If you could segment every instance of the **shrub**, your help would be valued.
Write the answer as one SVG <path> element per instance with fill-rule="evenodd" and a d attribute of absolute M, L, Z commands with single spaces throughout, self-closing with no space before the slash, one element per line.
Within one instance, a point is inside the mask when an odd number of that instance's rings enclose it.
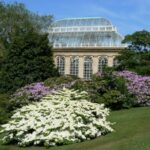
<path fill-rule="evenodd" d="M 126 94 L 122 94 L 120 91 L 116 90 L 111 90 L 107 92 L 102 95 L 98 95 L 95 101 L 95 102 L 100 103 L 105 103 L 106 107 L 108 107 L 112 109 L 112 110 L 116 110 L 124 108 L 129 108 L 135 105 L 134 101 L 134 97 L 130 96 L 132 95 Z"/>
<path fill-rule="evenodd" d="M 121 76 L 125 78 L 128 82 L 126 84 L 128 89 L 131 94 L 135 95 L 135 96 L 137 100 L 137 102 L 136 103 L 140 105 L 150 105 L 150 77 L 146 77 L 138 75 L 136 73 L 128 71 L 124 70 L 126 71 L 117 72 L 116 74 L 119 76 Z"/>
<path fill-rule="evenodd" d="M 74 83 L 74 79 L 76 78 L 69 76 L 63 76 L 59 77 L 55 77 L 49 78 L 44 82 L 41 82 L 33 83 L 29 85 L 27 85 L 17 90 L 12 96 L 10 100 L 9 108 L 13 110 L 17 108 L 19 108 L 32 102 L 40 101 L 42 97 L 46 96 L 47 95 L 56 91 L 62 90 L 64 86 L 66 88 L 67 88 L 71 87 Z"/>
<path fill-rule="evenodd" d="M 0 124 L 6 123 L 7 121 L 11 115 L 11 111 L 9 110 L 7 106 L 9 102 L 9 99 L 10 95 L 8 94 L 0 94 Z"/>
<path fill-rule="evenodd" d="M 42 82 L 36 82 L 38 83 L 33 83 L 29 85 L 27 85 L 17 90 L 11 97 L 10 102 L 8 107 L 13 110 L 17 108 L 19 108 L 32 102 L 39 101 L 40 101 L 40 99 L 48 94 L 53 92 L 55 90 L 48 87 L 44 86 L 44 83 Z"/>
<path fill-rule="evenodd" d="M 77 79 L 79 80 L 75 80 L 77 81 L 70 87 L 76 90 L 83 91 L 88 91 L 89 87 L 90 81 L 85 81 L 81 79 Z"/>
<path fill-rule="evenodd" d="M 116 109 L 129 108 L 135 105 L 134 100 L 134 96 L 130 93 L 129 93 L 125 83 L 127 82 L 121 77 L 116 77 L 113 73 L 109 72 L 107 73 L 103 76 L 96 75 L 93 80 L 94 80 L 93 85 L 93 90 L 96 89 L 96 91 L 94 92 L 96 96 L 96 97 L 92 94 L 92 99 L 96 99 L 94 100 L 98 103 L 103 103 L 108 107 L 112 109 Z M 98 85 L 97 83 L 98 81 Z"/>
<path fill-rule="evenodd" d="M 11 118 L 8 124 L 2 125 L 2 129 L 1 133 L 5 133 L 6 134 L 3 139 L 3 143 L 7 144 L 14 142 L 22 146 L 37 145 L 41 145 L 50 146 L 67 144 L 92 139 L 110 132 L 114 130 L 110 126 L 111 123 L 106 120 L 106 118 L 109 114 L 109 110 L 102 105 L 92 103 L 86 100 L 87 96 L 88 96 L 86 92 L 79 92 L 77 91 L 64 89 L 64 90 L 52 95 L 45 96 L 41 102 L 36 103 L 25 106 L 17 110 L 15 114 Z"/>
<path fill-rule="evenodd" d="M 102 76 L 100 73 L 94 74 L 92 80 L 88 82 L 86 81 L 81 80 L 77 80 L 75 84 L 71 87 L 73 88 L 81 90 L 84 90 L 88 92 L 90 96 L 91 102 L 95 102 L 100 104 L 103 103 L 108 107 L 112 109 L 116 109 L 129 108 L 135 105 L 135 100 L 134 95 L 131 94 L 133 93 L 129 93 L 127 88 L 126 86 L 126 82 L 124 78 L 116 76 L 113 74 L 113 70 L 108 68 L 106 68 Z"/>
<path fill-rule="evenodd" d="M 58 86 L 65 86 L 66 88 L 70 88 L 71 86 L 77 78 L 78 77 L 73 76 L 65 75 L 67 76 L 53 77 L 49 78 L 46 80 L 44 82 L 45 85 L 50 87 L 53 88 L 57 87 L 58 89 Z"/>
<path fill-rule="evenodd" d="M 150 66 L 150 62 L 149 64 L 143 66 L 137 67 L 136 66 L 134 70 L 136 70 L 134 71 L 141 75 L 148 76 L 150 76 L 150 68 L 149 70 Z"/>
<path fill-rule="evenodd" d="M 131 50 L 127 49 L 122 51 L 121 50 L 120 55 L 118 55 L 116 59 L 119 61 L 119 65 L 115 67 L 115 70 L 120 71 L 124 70 L 128 70 L 136 72 L 141 75 L 149 76 L 150 74 L 150 51 L 147 51 L 143 52 L 145 51 L 138 52 Z"/>

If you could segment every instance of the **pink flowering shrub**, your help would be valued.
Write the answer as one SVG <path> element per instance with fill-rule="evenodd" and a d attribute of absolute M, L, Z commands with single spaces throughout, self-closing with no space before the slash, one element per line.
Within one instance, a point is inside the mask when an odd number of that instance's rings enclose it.
<path fill-rule="evenodd" d="M 119 76 L 124 77 L 127 81 L 127 87 L 130 93 L 134 94 L 137 100 L 137 103 L 141 105 L 150 105 L 150 77 L 146 76 L 148 77 L 140 76 L 142 75 L 137 75 L 136 73 L 128 71 L 124 70 L 126 71 L 122 71 L 115 73 Z"/>

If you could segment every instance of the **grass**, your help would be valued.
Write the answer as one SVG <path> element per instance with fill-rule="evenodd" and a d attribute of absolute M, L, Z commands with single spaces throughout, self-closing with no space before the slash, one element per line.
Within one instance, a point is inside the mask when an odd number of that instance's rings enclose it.
<path fill-rule="evenodd" d="M 105 136 L 100 137 L 94 140 L 84 142 L 70 145 L 56 147 L 52 147 L 48 149 L 51 150 L 150 150 L 150 107 L 144 107 L 142 108 L 137 108 L 126 110 L 116 111 L 112 112 L 110 118 L 109 116 L 109 120 L 111 120 L 111 122 L 116 122 L 116 123 L 113 127 L 115 130 L 115 132 L 108 134 Z M 21 148 L 17 146 L 9 145 L 11 146 L 5 146 L 0 144 L 0 150 L 21 150 L 19 149 L 26 150 L 46 150 L 46 148 L 42 147 L 35 147 Z"/>

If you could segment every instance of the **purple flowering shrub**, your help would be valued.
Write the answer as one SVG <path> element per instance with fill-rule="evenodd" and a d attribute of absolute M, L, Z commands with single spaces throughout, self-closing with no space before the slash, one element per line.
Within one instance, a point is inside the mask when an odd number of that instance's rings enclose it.
<path fill-rule="evenodd" d="M 19 108 L 32 102 L 36 102 L 42 100 L 40 99 L 47 95 L 51 93 L 53 93 L 57 91 L 61 90 L 65 87 L 66 88 L 70 88 L 74 82 L 64 83 L 63 83 L 59 85 L 55 85 L 55 84 L 52 86 L 47 86 L 43 83 L 45 82 L 36 82 L 38 83 L 33 83 L 29 85 L 27 85 L 19 89 L 13 94 L 11 98 L 10 103 L 11 104 L 9 108 L 10 109 L 15 110 L 13 109 Z"/>
<path fill-rule="evenodd" d="M 14 98 L 21 97 L 26 97 L 28 100 L 33 101 L 38 101 L 44 96 L 45 96 L 50 93 L 54 91 L 55 90 L 45 86 L 43 82 L 39 82 L 37 83 L 33 83 L 29 85 L 27 85 L 17 90 L 13 95 Z"/>
<path fill-rule="evenodd" d="M 126 84 L 129 92 L 135 95 L 136 99 L 137 99 L 137 103 L 141 105 L 150 105 L 150 77 L 147 76 L 147 77 L 139 75 L 136 74 L 136 73 L 128 71 L 124 70 L 126 71 L 121 71 L 116 73 L 116 75 L 123 77 L 127 80 Z"/>

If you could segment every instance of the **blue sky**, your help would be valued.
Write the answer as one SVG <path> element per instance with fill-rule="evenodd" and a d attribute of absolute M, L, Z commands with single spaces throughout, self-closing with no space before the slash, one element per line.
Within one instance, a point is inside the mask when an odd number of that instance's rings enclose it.
<path fill-rule="evenodd" d="M 145 29 L 150 31 L 150 0 L 3 0 L 3 1 L 8 3 L 19 2 L 24 3 L 28 9 L 39 14 L 44 15 L 50 14 L 54 16 L 55 20 L 64 19 L 62 18 L 85 17 L 104 17 L 110 20 L 118 29 L 120 33 L 124 35 L 129 34 L 138 30 L 140 30 Z"/>

